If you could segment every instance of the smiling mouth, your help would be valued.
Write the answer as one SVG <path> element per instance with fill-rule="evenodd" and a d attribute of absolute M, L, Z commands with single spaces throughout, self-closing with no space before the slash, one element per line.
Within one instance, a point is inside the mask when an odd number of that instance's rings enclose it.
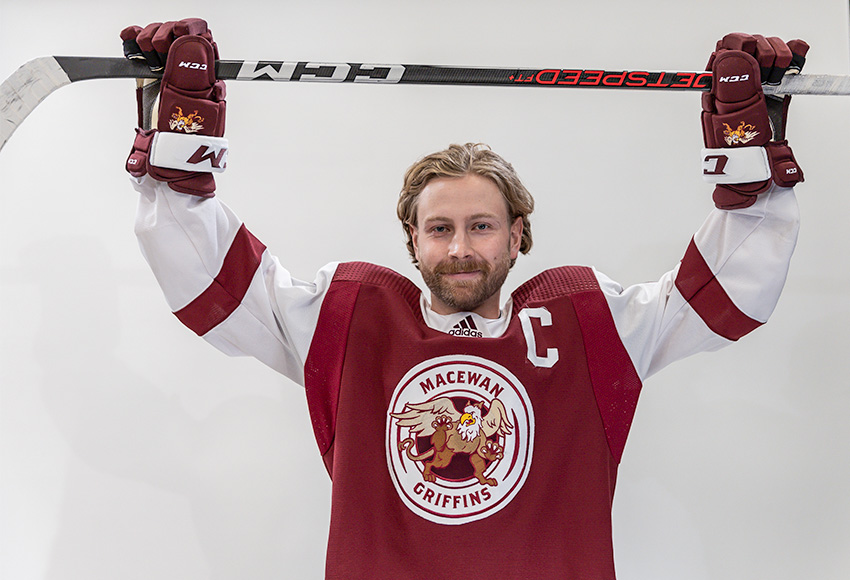
<path fill-rule="evenodd" d="M 482 273 L 481 270 L 471 270 L 467 271 L 458 272 L 446 273 L 442 275 L 451 279 L 461 280 L 465 280 L 474 278 L 478 276 Z"/>
<path fill-rule="evenodd" d="M 450 280 L 459 282 L 470 281 L 477 279 L 482 276 L 486 277 L 489 272 L 489 269 L 486 263 L 482 261 L 474 261 L 470 260 L 465 262 L 450 262 L 440 263 L 432 272 L 445 280 Z"/>

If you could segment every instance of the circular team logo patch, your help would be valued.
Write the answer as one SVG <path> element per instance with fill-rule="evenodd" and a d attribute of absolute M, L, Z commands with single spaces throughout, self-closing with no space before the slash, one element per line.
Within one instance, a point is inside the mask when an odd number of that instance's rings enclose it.
<path fill-rule="evenodd" d="M 407 507 L 419 516 L 439 524 L 458 525 L 486 518 L 506 506 L 521 489 L 530 468 L 534 436 L 533 410 L 525 388 L 506 368 L 483 358 L 453 354 L 424 361 L 409 371 L 396 387 L 388 409 L 386 441 L 389 472 L 398 494 Z"/>

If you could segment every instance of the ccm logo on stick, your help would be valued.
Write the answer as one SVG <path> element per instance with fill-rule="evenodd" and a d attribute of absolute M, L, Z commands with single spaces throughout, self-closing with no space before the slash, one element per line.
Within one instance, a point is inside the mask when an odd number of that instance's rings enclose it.
<path fill-rule="evenodd" d="M 241 66 L 236 78 L 242 80 L 298 81 L 302 79 L 312 81 L 341 82 L 398 83 L 405 71 L 405 67 L 401 65 L 376 64 L 325 63 L 244 61 Z"/>

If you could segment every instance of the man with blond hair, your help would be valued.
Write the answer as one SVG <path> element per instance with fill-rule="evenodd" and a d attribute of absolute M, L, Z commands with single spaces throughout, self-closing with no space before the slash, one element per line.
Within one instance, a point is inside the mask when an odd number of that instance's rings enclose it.
<path fill-rule="evenodd" d="M 204 21 L 192 20 L 125 29 L 125 54 L 164 68 L 157 128 L 139 128 L 127 166 L 141 195 L 137 231 L 141 246 L 174 312 L 184 324 L 229 355 L 251 355 L 304 386 L 316 439 L 334 487 L 326 575 L 336 579 L 468 578 L 613 579 L 611 508 L 618 467 L 643 381 L 671 362 L 697 352 L 722 348 L 765 322 L 779 298 L 797 236 L 798 215 L 792 186 L 803 177 L 782 135 L 787 102 L 767 105 L 758 78 L 773 80 L 802 65 L 805 44 L 736 33 L 723 38 L 709 61 L 716 87 L 703 98 L 704 172 L 713 181 L 716 207 L 693 238 L 681 262 L 657 281 L 624 288 L 590 267 L 566 266 L 543 271 L 503 300 L 500 289 L 519 254 L 530 251 L 533 200 L 511 165 L 483 144 L 455 145 L 421 159 L 407 171 L 397 207 L 409 253 L 430 292 L 426 296 L 409 280 L 386 268 L 363 262 L 330 264 L 320 269 L 314 282 L 296 281 L 217 197 L 211 169 L 224 167 L 221 155 L 203 154 L 213 147 L 224 148 L 224 87 L 211 71 L 218 52 Z M 195 127 L 168 122 L 185 111 L 194 111 Z M 747 127 L 743 139 L 732 127 Z"/>

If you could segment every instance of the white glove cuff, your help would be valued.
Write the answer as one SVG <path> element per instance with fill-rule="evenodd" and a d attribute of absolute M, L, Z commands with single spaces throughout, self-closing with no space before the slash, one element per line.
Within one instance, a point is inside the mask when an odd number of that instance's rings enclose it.
<path fill-rule="evenodd" d="M 151 145 L 149 163 L 156 167 L 206 173 L 220 173 L 225 170 L 228 150 L 228 143 L 227 138 L 159 131 L 154 136 Z"/>
<path fill-rule="evenodd" d="M 766 150 L 762 147 L 743 147 L 739 148 L 723 148 L 713 149 L 703 148 L 702 153 L 702 159 L 703 177 L 706 182 L 714 184 L 721 183 L 737 184 L 764 181 L 771 178 L 771 168 Z"/>

